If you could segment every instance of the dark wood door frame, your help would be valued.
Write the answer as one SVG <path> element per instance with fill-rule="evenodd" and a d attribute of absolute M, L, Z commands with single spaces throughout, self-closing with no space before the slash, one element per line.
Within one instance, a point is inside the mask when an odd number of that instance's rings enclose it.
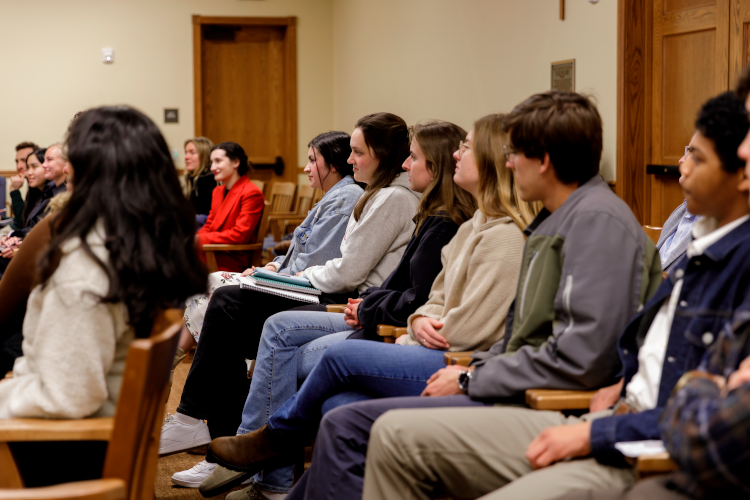
<path fill-rule="evenodd" d="M 285 79 L 284 83 L 285 121 L 288 125 L 285 139 L 284 158 L 287 167 L 296 174 L 298 161 L 297 154 L 297 86 L 296 63 L 296 17 L 209 17 L 197 15 L 192 15 L 193 26 L 194 100 L 195 126 L 195 136 L 203 136 L 203 123 L 201 39 L 203 25 L 263 26 L 285 28 Z M 253 157 L 249 160 L 254 163 L 271 164 L 276 161 L 276 157 Z"/>
<path fill-rule="evenodd" d="M 643 224 L 650 212 L 650 186 L 646 177 L 646 160 L 650 156 L 647 125 L 646 117 L 650 115 L 650 83 L 651 61 L 651 16 L 652 2 L 648 0 L 618 0 L 618 57 L 617 86 L 617 172 L 616 193 L 630 206 L 638 220 Z"/>

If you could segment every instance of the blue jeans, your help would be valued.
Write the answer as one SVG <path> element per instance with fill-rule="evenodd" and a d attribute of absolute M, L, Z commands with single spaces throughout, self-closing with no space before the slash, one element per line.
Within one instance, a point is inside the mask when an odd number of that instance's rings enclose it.
<path fill-rule="evenodd" d="M 265 322 L 258 348 L 255 367 L 249 392 L 242 414 L 242 422 L 236 433 L 242 434 L 257 430 L 267 423 L 268 418 L 285 402 L 295 394 L 300 384 L 304 381 L 330 345 L 346 339 L 352 332 L 344 320 L 344 315 L 321 312 L 285 311 L 269 317 Z M 261 488 L 269 491 L 285 493 L 291 489 L 293 482 L 293 465 L 274 469 L 264 470 L 254 477 L 254 482 Z"/>
<path fill-rule="evenodd" d="M 324 413 L 338 406 L 361 400 L 390 397 L 417 396 L 421 394 L 429 377 L 444 366 L 443 359 L 444 352 L 420 346 L 406 346 L 361 340 L 349 340 L 331 346 L 309 375 L 296 394 L 284 403 L 268 420 L 268 426 L 274 432 L 296 438 L 313 437 Z"/>

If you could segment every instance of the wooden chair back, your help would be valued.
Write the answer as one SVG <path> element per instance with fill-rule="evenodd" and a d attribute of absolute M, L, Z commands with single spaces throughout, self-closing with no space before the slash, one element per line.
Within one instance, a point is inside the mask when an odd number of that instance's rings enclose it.
<path fill-rule="evenodd" d="M 155 320 L 151 338 L 134 340 L 129 349 L 112 435 L 107 451 L 103 471 L 103 478 L 120 478 L 129 486 L 128 497 L 133 500 L 153 498 L 158 456 L 158 451 L 164 408 L 168 394 L 170 373 L 183 321 L 183 311 L 179 309 L 170 309 L 159 314 Z"/>
<path fill-rule="evenodd" d="M 643 225 L 643 229 L 647 236 L 651 239 L 654 244 L 657 244 L 663 227 L 656 227 L 647 225 Z"/>
<path fill-rule="evenodd" d="M 310 186 L 299 186 L 297 190 L 296 209 L 296 214 L 302 216 L 306 216 L 308 212 L 313 206 L 313 198 L 315 193 L 315 189 Z"/>
<path fill-rule="evenodd" d="M 77 420 L 59 420 L 32 418 L 0 420 L 0 488 L 22 488 L 23 484 L 8 447 L 7 443 L 29 441 L 109 441 L 102 474 L 103 478 L 117 481 L 124 485 L 127 499 L 153 499 L 158 457 L 158 450 L 163 413 L 169 387 L 169 377 L 183 321 L 183 310 L 171 309 L 159 313 L 154 321 L 151 337 L 147 339 L 136 339 L 129 348 L 115 417 L 88 418 Z M 117 495 L 118 488 L 107 487 L 101 498 L 122 498 Z M 42 489 L 18 490 L 18 498 L 22 498 L 20 491 L 36 492 Z M 117 484 L 110 480 L 109 486 Z"/>
<path fill-rule="evenodd" d="M 271 213 L 280 212 L 291 212 L 296 186 L 293 182 L 277 182 L 273 184 L 269 197 Z"/>
<path fill-rule="evenodd" d="M 264 181 L 257 179 L 250 179 L 250 181 L 258 187 L 264 195 L 265 197 L 265 187 L 266 183 Z"/>

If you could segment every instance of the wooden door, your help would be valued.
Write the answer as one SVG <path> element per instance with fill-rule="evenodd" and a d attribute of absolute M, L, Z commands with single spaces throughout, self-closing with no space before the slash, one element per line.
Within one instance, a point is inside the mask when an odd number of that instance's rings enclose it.
<path fill-rule="evenodd" d="M 694 132 L 694 122 L 701 105 L 708 99 L 729 88 L 729 0 L 653 0 L 653 27 L 651 101 L 650 151 L 647 190 L 647 224 L 661 226 L 674 209 L 684 200 L 678 181 L 679 175 L 675 168 Z"/>
<path fill-rule="evenodd" d="M 195 121 L 195 133 L 210 138 L 213 142 L 232 141 L 239 143 L 255 166 L 250 178 L 262 180 L 270 186 L 277 181 L 296 181 L 298 172 L 297 159 L 296 41 L 296 18 L 246 18 L 193 16 L 194 34 Z"/>
<path fill-rule="evenodd" d="M 730 14 L 730 31 L 729 35 L 730 49 L 730 85 L 735 85 L 744 68 L 750 63 L 750 0 L 732 0 Z"/>

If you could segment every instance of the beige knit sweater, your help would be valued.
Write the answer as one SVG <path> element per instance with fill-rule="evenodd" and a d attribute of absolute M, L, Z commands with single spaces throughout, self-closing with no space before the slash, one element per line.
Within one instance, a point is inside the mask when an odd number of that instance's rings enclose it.
<path fill-rule="evenodd" d="M 29 417 L 75 419 L 91 416 L 114 416 L 121 385 L 127 351 L 134 338 L 134 331 L 127 323 L 127 310 L 123 304 L 103 304 L 95 297 L 105 295 L 110 284 L 107 275 L 83 250 L 79 239 L 73 239 L 63 244 L 63 257 L 46 287 L 37 286 L 30 294 L 23 329 L 24 339 L 22 345 L 24 356 L 16 360 L 12 379 L 0 382 L 0 418 Z M 107 264 L 108 252 L 104 246 L 102 226 L 98 226 L 86 237 L 94 254 Z"/>
<path fill-rule="evenodd" d="M 517 283 L 521 265 L 524 241 L 522 232 L 510 217 L 488 219 L 481 211 L 477 210 L 473 218 L 462 224 L 454 238 L 442 249 L 441 256 L 443 267 L 433 284 L 427 303 L 420 307 L 407 320 L 409 337 L 402 337 L 402 345 L 422 345 L 415 339 L 411 324 L 416 317 L 425 316 L 442 321 L 445 325 L 437 332 L 445 337 L 450 345 L 449 351 L 487 350 L 504 335 L 505 318 L 516 293 Z"/>

